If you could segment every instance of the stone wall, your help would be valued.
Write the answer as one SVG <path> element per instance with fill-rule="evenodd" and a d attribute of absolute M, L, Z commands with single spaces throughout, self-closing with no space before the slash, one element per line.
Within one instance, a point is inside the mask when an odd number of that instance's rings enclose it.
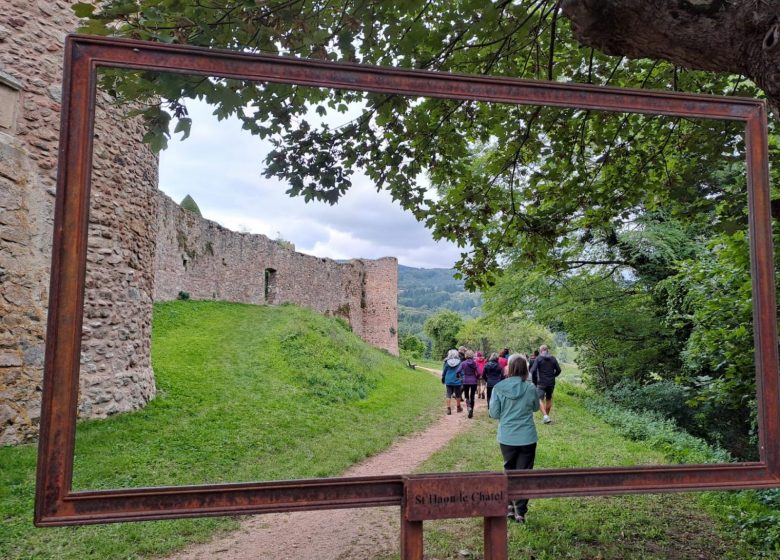
<path fill-rule="evenodd" d="M 387 349 L 392 354 L 399 355 L 398 337 L 397 310 L 398 267 L 396 258 L 387 257 L 381 259 L 364 261 L 365 279 L 364 283 L 365 291 L 365 302 L 362 338 L 374 346 Z"/>
<path fill-rule="evenodd" d="M 169 300 L 177 298 L 180 292 L 186 292 L 194 299 L 213 299 L 258 304 L 275 304 L 290 302 L 309 307 L 323 314 L 339 316 L 348 320 L 354 333 L 374 345 L 398 355 L 397 328 L 397 262 L 395 258 L 372 260 L 359 259 L 343 262 L 302 254 L 265 236 L 234 232 L 181 208 L 161 192 L 158 196 L 158 230 L 155 263 L 154 300 Z"/>
<path fill-rule="evenodd" d="M 90 418 L 101 417 L 142 407 L 155 395 L 155 384 L 151 361 L 151 332 L 155 245 L 158 225 L 151 217 L 157 213 L 157 158 L 142 142 L 143 133 L 140 123 L 122 118 L 116 110 L 108 110 L 108 99 L 97 105 L 95 133 L 93 140 L 93 161 L 81 357 L 79 415 Z"/>
<path fill-rule="evenodd" d="M 0 0 L 0 445 L 28 440 L 36 435 L 39 418 L 46 315 L 60 117 L 63 49 L 65 34 L 77 27 L 70 1 Z M 152 262 L 156 224 L 146 218 L 154 212 L 157 160 L 140 142 L 140 128 L 134 123 L 122 120 L 99 104 L 90 217 L 80 401 L 80 412 L 86 416 L 101 416 L 142 406 L 155 392 L 149 357 L 152 269 L 144 266 Z"/>
<path fill-rule="evenodd" d="M 299 254 L 264 237 L 236 233 L 187 213 L 157 191 L 157 158 L 141 143 L 142 133 L 139 123 L 122 118 L 104 96 L 97 99 L 81 361 L 79 414 L 84 417 L 99 417 L 139 408 L 155 395 L 155 387 L 150 358 L 152 304 L 155 299 L 173 299 L 183 290 L 195 297 L 259 303 L 293 302 L 348 319 L 355 333 L 373 344 L 397 354 L 396 259 L 341 262 Z M 0 445 L 23 442 L 36 437 L 39 420 L 56 178 L 64 38 L 78 23 L 71 10 L 72 0 L 0 0 Z"/>

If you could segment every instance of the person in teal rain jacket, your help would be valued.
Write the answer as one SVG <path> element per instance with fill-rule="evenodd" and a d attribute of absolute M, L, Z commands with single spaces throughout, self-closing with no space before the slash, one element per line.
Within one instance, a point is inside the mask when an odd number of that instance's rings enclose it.
<path fill-rule="evenodd" d="M 463 387 L 462 382 L 463 376 L 461 370 L 461 361 L 458 350 L 453 349 L 448 352 L 447 359 L 444 361 L 442 373 L 442 382 L 446 387 L 446 394 L 445 396 L 448 416 L 452 413 L 451 406 L 451 398 L 456 398 L 457 412 L 462 412 L 461 400 Z"/>
<path fill-rule="evenodd" d="M 525 358 L 519 354 L 514 354 L 509 359 L 507 369 L 507 378 L 496 384 L 493 389 L 488 411 L 490 417 L 499 420 L 497 436 L 504 462 L 504 470 L 533 469 L 538 438 L 533 415 L 540 408 L 535 387 L 528 381 L 529 371 Z M 528 499 L 510 502 L 507 516 L 523 524 L 528 510 Z"/>

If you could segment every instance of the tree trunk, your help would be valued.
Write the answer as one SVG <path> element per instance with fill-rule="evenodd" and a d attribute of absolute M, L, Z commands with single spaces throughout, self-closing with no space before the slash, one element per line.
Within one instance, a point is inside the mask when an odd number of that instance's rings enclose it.
<path fill-rule="evenodd" d="M 686 68 L 746 75 L 764 90 L 776 115 L 780 106 L 780 2 L 773 0 L 561 0 L 560 4 L 563 14 L 570 19 L 575 36 L 581 43 L 609 54 L 637 58 L 665 59 Z"/>

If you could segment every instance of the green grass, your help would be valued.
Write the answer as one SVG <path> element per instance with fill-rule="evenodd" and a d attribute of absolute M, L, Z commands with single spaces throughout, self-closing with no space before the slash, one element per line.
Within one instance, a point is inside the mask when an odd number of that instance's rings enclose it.
<path fill-rule="evenodd" d="M 559 381 L 570 385 L 579 386 L 583 384 L 582 375 L 581 370 L 576 365 L 572 363 L 560 362 L 562 372 L 559 377 Z"/>
<path fill-rule="evenodd" d="M 658 494 L 650 495 L 535 500 L 530 503 L 528 521 L 524 526 L 510 524 L 510 558 L 533 558 L 537 560 L 578 559 L 623 559 L 660 560 L 690 558 L 758 558 L 761 553 L 729 534 L 727 529 L 704 512 L 695 494 Z M 666 463 L 664 455 L 646 444 L 621 437 L 607 424 L 589 411 L 578 396 L 581 391 L 560 384 L 556 393 L 555 422 L 549 426 L 538 423 L 539 443 L 535 468 L 594 467 Z M 502 470 L 502 460 L 495 437 L 496 423 L 479 413 L 471 429 L 451 442 L 422 466 L 419 472 Z M 476 519 L 425 522 L 426 558 L 459 558 L 459 551 L 467 550 L 473 558 L 480 558 L 482 553 L 481 520 Z"/>
<path fill-rule="evenodd" d="M 407 369 L 401 361 L 364 344 L 339 322 L 293 306 L 265 307 L 218 302 L 178 301 L 155 305 L 152 350 L 159 395 L 145 409 L 106 420 L 79 422 L 74 467 L 74 489 L 89 489 L 304 478 L 338 475 L 350 465 L 387 447 L 397 436 L 424 428 L 440 410 L 440 383 L 431 375 Z M 31 559 L 144 558 L 168 553 L 188 543 L 205 541 L 218 532 L 237 528 L 237 519 L 223 518 L 134 523 L 36 530 L 32 525 L 36 446 L 1 447 L 0 451 L 0 558 Z"/>
<path fill-rule="evenodd" d="M 412 359 L 411 361 L 417 365 L 425 367 L 439 371 L 441 370 L 443 366 L 443 361 L 439 361 L 423 358 L 418 359 Z"/>

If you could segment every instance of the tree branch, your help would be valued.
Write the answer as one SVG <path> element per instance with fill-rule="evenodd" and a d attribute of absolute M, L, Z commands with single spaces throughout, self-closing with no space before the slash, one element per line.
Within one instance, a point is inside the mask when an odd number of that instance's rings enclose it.
<path fill-rule="evenodd" d="M 621 55 L 630 58 L 646 58 L 667 60 L 677 65 L 693 69 L 746 75 L 763 89 L 776 109 L 780 105 L 780 3 L 747 0 L 561 0 L 562 14 L 570 20 L 574 34 L 581 43 L 612 55 Z"/>

